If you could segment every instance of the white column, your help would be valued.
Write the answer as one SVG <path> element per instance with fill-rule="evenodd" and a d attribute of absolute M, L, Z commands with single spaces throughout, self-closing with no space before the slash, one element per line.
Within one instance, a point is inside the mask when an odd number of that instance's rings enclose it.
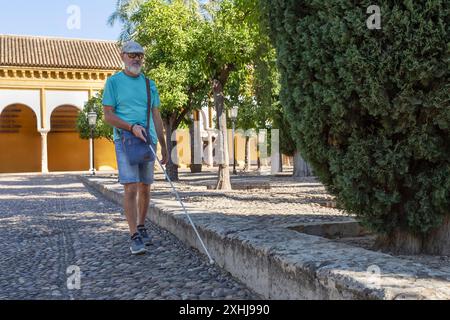
<path fill-rule="evenodd" d="M 201 135 L 201 131 L 200 122 L 195 120 L 194 125 L 194 146 L 193 150 L 194 154 L 194 164 L 202 164 L 203 152 L 202 143 L 203 145 L 203 140 Z"/>
<path fill-rule="evenodd" d="M 277 174 L 280 170 L 280 153 L 279 146 L 280 148 L 279 142 L 280 144 L 279 137 L 279 129 L 272 129 L 271 132 L 271 174 L 273 175 Z"/>
<path fill-rule="evenodd" d="M 91 137 L 89 140 L 90 151 L 89 154 L 90 155 L 90 159 L 89 164 L 90 162 L 90 167 L 89 171 L 92 175 L 95 171 L 94 164 L 93 144 L 93 140 Z"/>
<path fill-rule="evenodd" d="M 231 167 L 234 167 L 235 155 L 235 124 L 236 123 L 232 122 L 232 127 L 231 144 L 230 142 L 231 147 L 230 160 L 229 162 Z"/>
<path fill-rule="evenodd" d="M 208 134 L 208 138 L 207 153 L 207 164 L 209 167 L 213 167 L 214 163 L 213 154 L 213 149 L 212 134 L 211 129 L 209 129 L 207 130 Z"/>
<path fill-rule="evenodd" d="M 49 173 L 48 166 L 48 157 L 47 140 L 48 132 L 50 131 L 44 130 L 40 130 L 41 138 L 41 171 L 43 174 L 47 174 Z"/>
<path fill-rule="evenodd" d="M 262 129 L 259 131 L 259 135 L 258 139 L 260 155 L 261 166 L 268 166 L 268 162 L 267 143 L 267 129 Z"/>

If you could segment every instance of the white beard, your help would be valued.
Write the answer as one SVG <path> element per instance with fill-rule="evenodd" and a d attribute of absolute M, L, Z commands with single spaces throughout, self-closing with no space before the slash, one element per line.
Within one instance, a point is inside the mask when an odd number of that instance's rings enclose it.
<path fill-rule="evenodd" d="M 142 66 L 137 67 L 128 65 L 126 65 L 126 70 L 131 73 L 135 75 L 139 75 L 140 74 L 142 70 Z"/>

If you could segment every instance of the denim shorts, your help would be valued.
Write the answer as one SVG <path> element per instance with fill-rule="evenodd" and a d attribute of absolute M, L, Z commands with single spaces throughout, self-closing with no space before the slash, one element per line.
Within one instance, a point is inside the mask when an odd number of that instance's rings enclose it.
<path fill-rule="evenodd" d="M 121 140 L 115 140 L 115 147 L 117 163 L 119 175 L 119 183 L 123 185 L 137 183 L 141 183 L 149 185 L 153 184 L 154 180 L 154 169 L 155 161 L 147 163 L 136 165 L 130 165 L 127 157 L 123 149 L 123 146 Z M 153 150 L 157 151 L 156 150 L 156 146 L 152 143 Z"/>

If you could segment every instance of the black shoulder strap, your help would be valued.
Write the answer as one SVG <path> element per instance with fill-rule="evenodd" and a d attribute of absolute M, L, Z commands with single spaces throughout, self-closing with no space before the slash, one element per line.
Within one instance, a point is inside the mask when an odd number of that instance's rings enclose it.
<path fill-rule="evenodd" d="M 147 132 L 150 132 L 150 114 L 152 106 L 151 105 L 151 92 L 150 81 L 146 76 L 147 97 L 147 128 L 146 126 Z"/>

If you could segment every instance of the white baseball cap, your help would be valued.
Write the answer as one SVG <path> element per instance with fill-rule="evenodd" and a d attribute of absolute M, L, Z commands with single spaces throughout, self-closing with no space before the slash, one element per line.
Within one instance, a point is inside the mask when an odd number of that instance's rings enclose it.
<path fill-rule="evenodd" d="M 134 41 L 129 41 L 124 44 L 122 48 L 122 53 L 140 53 L 144 54 L 145 53 L 143 47 L 138 43 Z"/>

